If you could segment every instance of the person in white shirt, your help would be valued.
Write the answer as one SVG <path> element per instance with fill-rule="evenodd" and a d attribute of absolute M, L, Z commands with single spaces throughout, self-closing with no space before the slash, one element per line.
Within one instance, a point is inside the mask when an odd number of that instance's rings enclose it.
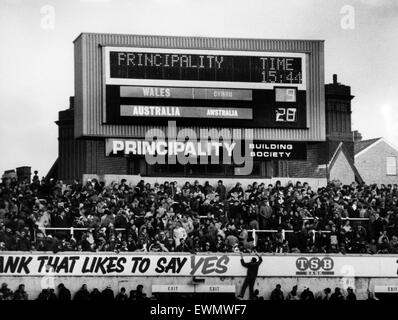
<path fill-rule="evenodd" d="M 185 240 L 187 238 L 187 234 L 186 230 L 182 227 L 182 225 L 180 221 L 178 221 L 176 227 L 174 228 L 173 235 L 176 247 L 180 245 L 180 240 L 183 239 Z"/>

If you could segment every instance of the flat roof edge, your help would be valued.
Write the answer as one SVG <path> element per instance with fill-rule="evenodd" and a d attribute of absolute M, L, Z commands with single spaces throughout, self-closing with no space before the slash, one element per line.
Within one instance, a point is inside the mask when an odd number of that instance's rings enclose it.
<path fill-rule="evenodd" d="M 208 39 L 223 39 L 246 40 L 264 40 L 287 41 L 294 41 L 315 42 L 319 42 L 323 43 L 326 41 L 323 39 L 293 39 L 271 38 L 255 38 L 233 37 L 215 37 L 207 36 L 209 37 L 203 36 L 193 36 L 185 35 L 187 36 L 165 35 L 136 34 L 118 33 L 108 33 L 86 32 L 82 32 L 73 40 L 73 44 L 77 40 L 84 35 L 107 35 L 130 36 L 150 37 L 175 38 L 185 38 Z"/>

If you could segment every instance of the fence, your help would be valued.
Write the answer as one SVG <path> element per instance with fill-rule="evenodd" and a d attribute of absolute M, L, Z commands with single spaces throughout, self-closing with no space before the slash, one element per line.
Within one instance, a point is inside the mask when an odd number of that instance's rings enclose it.
<path fill-rule="evenodd" d="M 69 231 L 70 234 L 73 239 L 74 237 L 74 232 L 77 231 L 86 231 L 91 229 L 93 228 L 86 228 L 88 227 L 83 228 L 79 227 L 62 228 L 52 227 L 39 227 L 40 230 L 44 231 L 45 234 L 46 230 L 53 231 Z M 282 239 L 285 240 L 285 233 L 292 233 L 295 231 L 293 230 L 288 230 L 284 229 L 278 230 L 273 229 L 265 230 L 261 230 L 253 229 L 250 231 L 252 234 L 254 245 L 255 247 L 256 243 L 256 234 L 261 233 L 276 233 L 281 232 L 282 234 Z M 358 221 L 369 221 L 369 218 L 341 218 L 341 220 Z M 113 230 L 118 231 L 126 231 L 126 229 L 124 228 L 116 228 Z M 312 220 L 315 218 L 313 217 L 307 217 L 302 219 L 304 220 L 302 221 L 308 220 Z M 322 230 L 319 232 L 324 233 L 329 233 L 332 231 L 326 230 Z M 204 219 L 208 217 L 206 216 L 200 216 L 200 218 Z M 36 240 L 36 232 L 35 234 L 35 242 Z"/>
<path fill-rule="evenodd" d="M 80 227 L 71 227 L 67 228 L 53 227 L 39 227 L 38 229 L 45 232 L 43 233 L 46 234 L 46 230 L 51 231 L 69 231 L 71 238 L 74 238 L 74 232 L 77 231 L 85 231 L 93 229 L 94 228 Z M 126 231 L 126 229 L 124 228 L 116 228 L 113 230 L 118 231 Z M 36 231 L 35 229 L 34 238 L 35 243 L 37 239 L 36 236 Z"/>
<path fill-rule="evenodd" d="M 285 240 L 285 233 L 292 233 L 295 231 L 293 230 L 284 230 L 286 229 L 278 230 L 273 230 L 275 229 L 269 230 L 259 230 L 253 229 L 251 230 L 254 244 L 255 247 L 256 243 L 256 233 L 274 233 L 281 232 L 282 236 L 282 240 Z M 341 220 L 358 221 L 369 221 L 369 218 L 341 218 Z M 308 218 L 303 218 L 303 221 L 309 220 L 313 220 L 315 218 L 313 217 L 306 217 Z M 324 233 L 329 233 L 332 231 L 326 230 L 322 230 L 319 232 Z"/>

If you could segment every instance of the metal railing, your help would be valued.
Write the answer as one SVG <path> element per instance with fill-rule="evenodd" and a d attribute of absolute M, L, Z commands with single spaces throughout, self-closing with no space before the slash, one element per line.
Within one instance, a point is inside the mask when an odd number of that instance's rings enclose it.
<path fill-rule="evenodd" d="M 254 246 L 256 246 L 256 233 L 276 233 L 281 232 L 282 236 L 282 240 L 285 240 L 285 233 L 292 233 L 296 231 L 290 229 L 272 230 L 260 230 L 252 229 L 251 232 L 252 232 L 253 242 Z M 322 230 L 319 232 L 324 233 L 329 233 L 332 231 L 328 230 Z"/>
<path fill-rule="evenodd" d="M 357 221 L 367 221 L 370 219 L 368 218 L 354 218 L 344 217 L 339 218 L 342 220 Z M 315 217 L 307 217 L 305 218 L 301 218 L 304 220 L 314 220 Z"/>
<path fill-rule="evenodd" d="M 51 227 L 40 227 L 37 229 L 44 231 L 44 235 L 46 230 L 61 231 L 69 231 L 71 238 L 74 238 L 74 231 L 85 231 L 93 229 L 88 227 L 71 227 L 67 228 Z M 258 229 L 252 229 L 251 231 L 253 239 L 254 247 L 256 244 L 256 233 L 275 233 L 282 232 L 282 240 L 285 240 L 285 233 L 292 233 L 296 231 L 289 229 L 283 229 L 279 230 L 273 229 L 264 230 Z M 345 218 L 340 218 L 341 220 L 358 221 L 369 221 L 369 218 L 355 218 L 343 217 Z M 114 231 L 126 231 L 126 228 L 115 228 Z M 326 233 L 330 233 L 330 230 L 317 230 L 317 232 Z M 303 221 L 309 220 L 313 220 L 315 217 L 304 217 Z M 198 216 L 201 218 L 207 218 L 207 216 Z M 36 231 L 35 233 L 34 238 L 36 242 Z"/>
<path fill-rule="evenodd" d="M 74 238 L 74 232 L 77 231 L 85 231 L 93 229 L 94 228 L 84 227 L 38 227 L 39 230 L 44 231 L 45 236 L 46 234 L 46 230 L 53 231 L 69 231 L 71 238 Z M 116 228 L 113 230 L 118 231 L 126 231 L 126 228 Z M 37 239 L 36 236 L 36 231 L 35 229 L 34 238 L 35 243 Z"/>
<path fill-rule="evenodd" d="M 253 229 L 251 230 L 252 234 L 254 247 L 256 244 L 256 233 L 276 233 L 281 232 L 282 236 L 282 240 L 285 240 L 285 233 L 292 233 L 296 230 L 286 229 L 277 230 L 273 229 L 265 230 L 260 230 Z M 343 217 L 345 218 L 340 218 L 341 220 L 358 221 L 369 221 L 369 218 L 355 218 Z M 325 233 L 329 233 L 332 231 L 328 230 L 317 230 L 317 232 Z M 307 218 L 303 218 L 302 217 L 303 221 L 309 220 L 313 220 L 315 218 L 313 217 L 305 217 Z"/>

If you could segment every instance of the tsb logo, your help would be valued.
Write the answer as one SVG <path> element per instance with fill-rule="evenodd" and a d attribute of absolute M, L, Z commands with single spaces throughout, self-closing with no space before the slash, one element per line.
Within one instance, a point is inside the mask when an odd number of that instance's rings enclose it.
<path fill-rule="evenodd" d="M 299 257 L 296 261 L 296 269 L 297 267 L 296 275 L 333 275 L 334 273 L 333 269 L 334 265 L 333 259 L 329 257 L 320 258 L 316 257 L 309 258 L 303 257 Z"/>

